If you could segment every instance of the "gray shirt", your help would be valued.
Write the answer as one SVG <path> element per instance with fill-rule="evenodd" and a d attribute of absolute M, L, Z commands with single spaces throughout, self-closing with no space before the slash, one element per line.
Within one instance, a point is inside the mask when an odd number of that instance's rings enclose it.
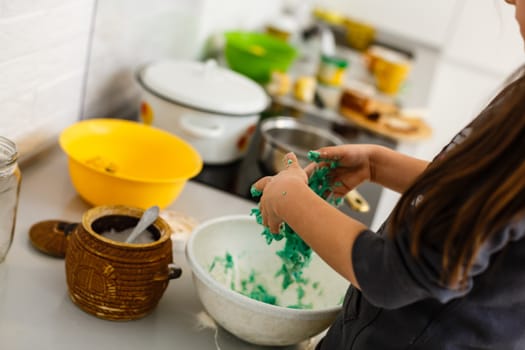
<path fill-rule="evenodd" d="M 422 245 L 419 258 L 414 258 L 410 252 L 410 216 L 406 221 L 405 228 L 390 238 L 383 226 L 377 233 L 367 230 L 360 233 L 355 242 L 352 253 L 353 265 L 361 290 L 350 286 L 345 298 L 342 311 L 318 347 L 323 350 L 352 349 L 361 350 L 412 349 L 459 349 L 525 349 L 525 239 L 525 218 L 510 224 L 491 239 L 486 241 L 477 255 L 475 263 L 468 277 L 466 289 L 449 288 L 441 283 L 442 255 L 439 248 Z M 470 129 L 466 128 L 445 148 L 445 152 L 469 135 Z"/>
<path fill-rule="evenodd" d="M 334 350 L 341 349 L 372 350 L 395 349 L 495 349 L 499 350 L 514 349 L 525 349 L 525 240 L 521 239 L 525 232 L 525 219 L 508 227 L 484 245 L 470 274 L 467 289 L 463 290 L 450 289 L 440 284 L 441 256 L 423 247 L 419 260 L 409 253 L 408 232 L 404 231 L 390 239 L 382 232 L 363 231 L 358 237 L 353 248 L 354 270 L 362 291 L 350 287 L 345 298 L 342 312 L 318 348 Z"/>

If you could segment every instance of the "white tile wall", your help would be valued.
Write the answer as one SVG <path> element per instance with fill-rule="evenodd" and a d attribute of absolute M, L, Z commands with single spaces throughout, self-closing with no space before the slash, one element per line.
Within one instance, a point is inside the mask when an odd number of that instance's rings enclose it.
<path fill-rule="evenodd" d="M 138 0 L 106 0 L 98 2 L 95 20 L 86 90 L 85 104 L 83 108 L 83 118 L 123 116 L 135 110 L 138 104 L 138 87 L 135 82 L 134 75 L 139 65 L 149 61 L 166 58 L 195 58 L 199 50 L 197 39 L 199 19 L 203 0 L 152 0 L 148 1 Z"/>
<path fill-rule="evenodd" d="M 210 35 L 234 28 L 243 28 L 250 29 L 261 25 L 271 16 L 280 10 L 281 0 L 261 0 L 248 2 L 241 0 L 151 0 L 147 2 L 140 0 L 106 0 L 98 2 L 93 41 L 88 74 L 86 96 L 83 115 L 88 118 L 95 117 L 128 116 L 138 109 L 140 90 L 135 81 L 134 75 L 139 66 L 150 61 L 165 59 L 199 59 Z"/>
<path fill-rule="evenodd" d="M 259 25 L 269 16 L 279 10 L 281 0 L 258 1 L 249 3 L 239 0 L 148 0 L 0 0 L 0 134 L 11 138 L 16 142 L 23 157 L 28 157 L 45 144 L 54 142 L 62 128 L 82 118 L 124 116 L 136 110 L 139 98 L 139 91 L 134 79 L 134 73 L 139 65 L 149 61 L 166 58 L 193 59 L 199 58 L 209 34 L 226 29 Z"/>
<path fill-rule="evenodd" d="M 81 104 L 91 21 L 95 0 L 0 0 L 0 134 L 14 140 L 17 144 L 22 157 L 27 157 L 41 149 L 44 144 L 54 142 L 61 129 L 78 119 Z"/>
<path fill-rule="evenodd" d="M 32 13 L 57 7 L 62 6 L 65 2 L 62 0 L 0 0 L 0 16 L 7 17 L 15 17 L 24 14 Z"/>
<path fill-rule="evenodd" d="M 494 74 L 505 76 L 523 63 L 523 41 L 520 35 L 519 27 L 514 17 L 515 8 L 502 1 L 492 1 L 464 0 L 453 30 L 444 51 L 446 57 Z"/>

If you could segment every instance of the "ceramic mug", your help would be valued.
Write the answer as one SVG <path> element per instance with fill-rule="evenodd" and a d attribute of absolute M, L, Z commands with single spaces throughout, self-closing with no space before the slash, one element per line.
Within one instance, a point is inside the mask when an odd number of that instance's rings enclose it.
<path fill-rule="evenodd" d="M 410 71 L 411 66 L 409 61 L 398 57 L 378 57 L 374 64 L 373 72 L 378 90 L 389 95 L 394 95 L 398 93 L 403 85 Z"/>

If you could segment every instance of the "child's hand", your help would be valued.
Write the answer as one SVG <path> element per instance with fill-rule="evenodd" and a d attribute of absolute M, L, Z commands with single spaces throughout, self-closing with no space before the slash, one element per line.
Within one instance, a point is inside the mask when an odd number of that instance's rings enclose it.
<path fill-rule="evenodd" d="M 319 149 L 320 159 L 325 160 L 333 160 L 337 161 L 337 167 L 330 170 L 329 175 L 334 195 L 339 197 L 343 196 L 363 182 L 372 179 L 373 171 L 370 160 L 370 145 L 365 145 L 349 144 L 340 146 L 326 147 Z M 314 163 L 310 164 L 305 168 L 305 172 L 310 175 L 316 167 L 327 165 L 322 162 L 318 164 Z"/>
<path fill-rule="evenodd" d="M 264 177 L 254 183 L 253 187 L 262 193 L 259 205 L 259 208 L 263 217 L 263 224 L 270 229 L 270 233 L 279 233 L 279 225 L 284 221 L 280 210 L 280 206 L 283 202 L 283 197 L 287 196 L 287 194 L 295 189 L 299 186 L 303 186 L 308 187 L 308 177 L 306 173 L 300 166 L 294 153 L 289 153 L 284 158 L 286 168 L 274 176 L 270 176 Z"/>

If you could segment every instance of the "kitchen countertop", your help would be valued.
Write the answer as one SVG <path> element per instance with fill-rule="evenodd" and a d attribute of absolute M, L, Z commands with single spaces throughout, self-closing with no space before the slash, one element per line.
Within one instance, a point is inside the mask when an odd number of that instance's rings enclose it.
<path fill-rule="evenodd" d="M 86 313 L 71 302 L 67 292 L 64 260 L 45 255 L 34 249 L 29 241 L 28 232 L 31 225 L 42 220 L 59 219 L 79 223 L 82 214 L 91 207 L 77 195 L 70 182 L 66 157 L 56 146 L 23 164 L 22 169 L 23 179 L 14 242 L 4 263 L 0 264 L 0 348 L 9 350 L 44 349 L 62 350 L 103 349 L 200 349 L 216 349 L 213 329 L 200 327 L 196 315 L 203 310 L 191 279 L 191 271 L 181 251 L 174 251 L 174 262 L 183 269 L 182 277 L 171 281 L 156 309 L 144 318 L 132 321 L 118 322 L 103 320 Z M 189 181 L 178 199 L 168 208 L 191 216 L 200 222 L 215 217 L 232 214 L 248 214 L 254 206 L 253 202 L 237 197 L 201 184 Z M 221 349 L 268 349 L 243 342 L 223 329 L 219 329 L 217 340 Z M 304 344 L 280 349 L 303 349 Z"/>

